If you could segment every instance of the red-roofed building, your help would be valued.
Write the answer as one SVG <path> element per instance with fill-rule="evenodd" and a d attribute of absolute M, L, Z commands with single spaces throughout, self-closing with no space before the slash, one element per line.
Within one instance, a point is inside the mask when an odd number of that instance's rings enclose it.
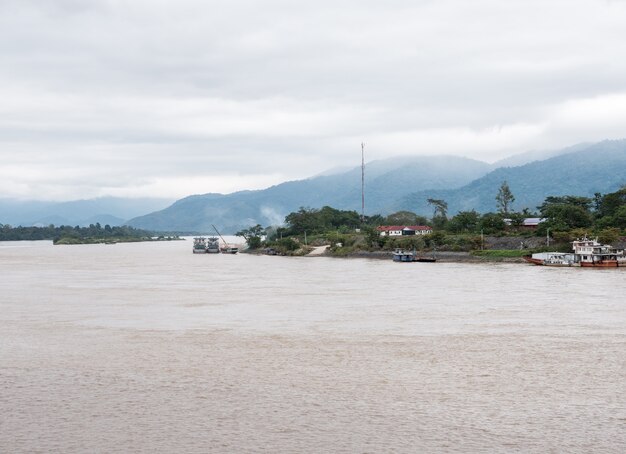
<path fill-rule="evenodd" d="M 426 226 L 381 226 L 377 227 L 377 231 L 379 231 L 381 236 L 398 236 L 419 235 L 423 235 L 432 233 L 432 227 Z"/>

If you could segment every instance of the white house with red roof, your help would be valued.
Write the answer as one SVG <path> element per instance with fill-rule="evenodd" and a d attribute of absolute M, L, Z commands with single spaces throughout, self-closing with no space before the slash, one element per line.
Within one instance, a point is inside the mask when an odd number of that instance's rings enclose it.
<path fill-rule="evenodd" d="M 424 235 L 432 233 L 432 227 L 426 226 L 381 226 L 377 227 L 377 231 L 379 231 L 381 236 L 399 236 L 420 235 Z"/>

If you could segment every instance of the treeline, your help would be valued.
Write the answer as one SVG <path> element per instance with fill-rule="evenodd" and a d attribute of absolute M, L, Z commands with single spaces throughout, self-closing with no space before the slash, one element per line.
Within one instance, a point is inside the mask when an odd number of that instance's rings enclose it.
<path fill-rule="evenodd" d="M 0 241 L 41 240 L 51 240 L 57 243 L 65 239 L 67 243 L 89 240 L 123 240 L 134 239 L 138 240 L 151 238 L 152 234 L 151 232 L 127 226 L 111 226 L 107 224 L 103 228 L 98 222 L 87 227 L 73 226 L 57 226 L 51 225 L 44 227 L 22 227 L 24 226 L 13 227 L 7 224 L 0 224 Z"/>
<path fill-rule="evenodd" d="M 444 242 L 446 235 L 466 235 L 464 247 L 476 246 L 480 240 L 472 235 L 518 236 L 523 235 L 551 236 L 564 241 L 573 236 L 588 235 L 597 235 L 609 242 L 617 240 L 626 230 L 626 186 L 615 192 L 603 195 L 598 193 L 592 198 L 575 196 L 549 196 L 533 212 L 527 208 L 517 212 L 512 209 L 515 198 L 504 181 L 496 197 L 498 212 L 480 214 L 476 210 L 462 211 L 448 218 L 447 204 L 444 200 L 428 199 L 429 204 L 433 207 L 433 215 L 430 219 L 408 211 L 397 212 L 387 216 L 377 215 L 361 217 L 356 211 L 339 210 L 326 206 L 320 209 L 302 208 L 286 216 L 284 226 L 263 228 L 260 224 L 236 233 L 245 237 L 250 247 L 277 246 L 287 250 L 297 249 L 306 237 L 322 236 L 333 242 L 350 243 L 359 240 L 346 236 L 359 228 L 366 246 L 386 247 L 399 240 L 380 236 L 375 228 L 382 225 L 427 225 L 433 227 L 434 233 L 421 238 L 405 239 L 416 242 L 416 246 L 433 247 Z M 525 218 L 542 219 L 535 231 L 523 227 Z"/>
<path fill-rule="evenodd" d="M 275 230 L 284 236 L 301 235 L 305 232 L 312 234 L 334 231 L 347 232 L 356 228 L 373 227 L 381 225 L 428 225 L 440 230 L 452 233 L 477 233 L 494 234 L 507 232 L 513 234 L 518 233 L 526 218 L 542 218 L 536 233 L 544 236 L 549 228 L 552 232 L 586 228 L 592 231 L 610 228 L 622 230 L 626 230 L 626 186 L 615 192 L 604 195 L 597 193 L 593 198 L 574 196 L 549 196 L 534 212 L 527 209 L 517 212 L 510 209 L 514 197 L 504 182 L 503 186 L 496 197 L 500 207 L 500 211 L 481 214 L 474 210 L 460 212 L 449 218 L 447 214 L 447 205 L 445 201 L 430 199 L 429 203 L 435 208 L 432 218 L 427 218 L 408 211 L 397 212 L 385 217 L 380 215 L 366 216 L 362 219 L 356 211 L 343 211 L 326 206 L 320 209 L 302 208 L 287 215 L 285 219 L 285 226 Z"/>
<path fill-rule="evenodd" d="M 362 216 L 355 211 L 336 209 L 325 205 L 320 209 L 307 208 L 301 207 L 298 211 L 288 214 L 285 218 L 285 227 L 269 227 L 266 232 L 271 235 L 286 236 L 302 235 L 306 232 L 313 235 L 328 232 L 348 233 L 360 228 L 376 227 L 382 225 L 425 225 L 429 222 L 427 218 L 408 211 L 402 211 L 385 216 L 380 215 Z"/>
<path fill-rule="evenodd" d="M 621 231 L 626 230 L 626 186 L 618 191 L 604 195 L 597 193 L 593 198 L 574 196 L 550 196 L 533 212 L 527 209 L 517 212 L 505 212 L 480 214 L 473 210 L 460 212 L 451 218 L 438 219 L 436 223 L 439 228 L 454 233 L 478 233 L 482 232 L 491 234 L 505 232 L 516 233 L 523 224 L 525 218 L 536 217 L 542 220 L 536 231 L 537 235 L 545 235 L 549 232 L 565 232 L 582 229 L 587 229 L 591 233 L 609 229 Z"/>

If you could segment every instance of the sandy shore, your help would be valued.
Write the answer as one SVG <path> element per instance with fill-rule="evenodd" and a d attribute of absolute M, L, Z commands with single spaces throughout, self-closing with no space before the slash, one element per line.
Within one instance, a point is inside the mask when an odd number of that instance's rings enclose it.
<path fill-rule="evenodd" d="M 327 255 L 327 251 L 330 246 L 326 245 L 322 246 L 316 247 L 314 247 L 312 251 L 307 254 L 307 256 L 320 256 Z"/>

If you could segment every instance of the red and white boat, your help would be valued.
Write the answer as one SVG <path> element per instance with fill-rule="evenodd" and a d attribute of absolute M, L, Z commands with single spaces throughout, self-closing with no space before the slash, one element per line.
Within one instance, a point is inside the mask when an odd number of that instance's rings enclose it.
<path fill-rule="evenodd" d="M 589 240 L 585 238 L 582 240 L 573 241 L 573 247 L 574 253 L 577 257 L 581 267 L 626 267 L 626 257 L 623 250 L 614 248 L 609 245 L 603 245 L 594 240 Z"/>
<path fill-rule="evenodd" d="M 618 267 L 626 267 L 626 257 L 623 250 L 614 248 L 609 245 L 604 245 L 595 240 L 590 240 L 585 238 L 581 240 L 577 240 L 572 243 L 573 253 L 548 252 L 532 254 L 532 256 L 523 256 L 524 260 L 535 265 L 569 267 L 573 266 L 588 267 L 613 268 Z"/>

